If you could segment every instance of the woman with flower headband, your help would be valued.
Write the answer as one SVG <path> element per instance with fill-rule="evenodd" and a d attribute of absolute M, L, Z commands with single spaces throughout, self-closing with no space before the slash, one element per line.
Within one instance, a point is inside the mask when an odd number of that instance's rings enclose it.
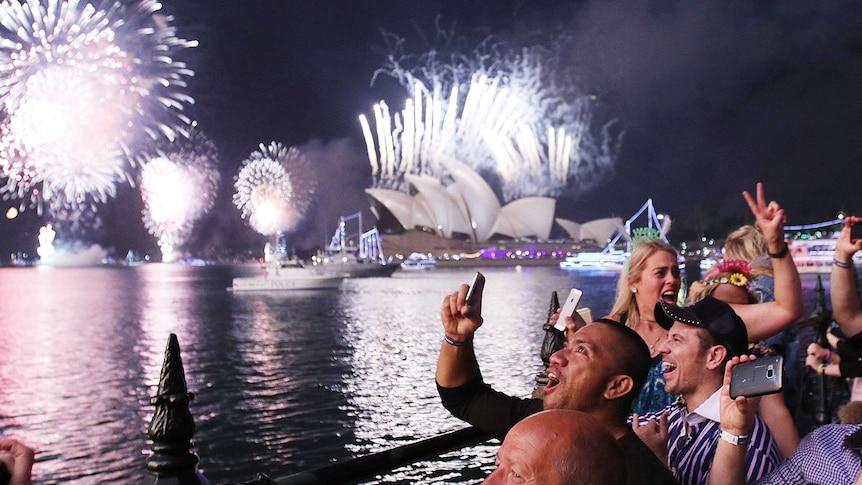
<path fill-rule="evenodd" d="M 707 273 L 703 280 L 692 284 L 687 304 L 692 305 L 707 296 L 711 296 L 732 305 L 742 305 L 759 304 L 753 292 L 750 264 L 746 261 L 740 260 L 723 260 Z M 791 456 L 801 441 L 792 416 L 785 402 L 784 392 L 761 396 L 759 414 L 771 431 L 783 457 Z M 776 353 L 766 345 L 759 344 L 752 350 L 756 355 L 761 356 Z"/>
<path fill-rule="evenodd" d="M 724 260 L 738 259 L 748 261 L 751 265 L 749 278 L 752 294 L 756 297 L 756 301 L 762 303 L 774 301 L 774 274 L 771 259 L 767 254 L 768 250 L 761 230 L 756 225 L 743 225 L 730 233 L 725 240 L 724 249 Z M 800 403 L 802 382 L 799 360 L 799 334 L 798 327 L 795 322 L 783 330 L 764 340 L 765 344 L 784 357 L 784 396 L 786 405 L 792 415 Z"/>

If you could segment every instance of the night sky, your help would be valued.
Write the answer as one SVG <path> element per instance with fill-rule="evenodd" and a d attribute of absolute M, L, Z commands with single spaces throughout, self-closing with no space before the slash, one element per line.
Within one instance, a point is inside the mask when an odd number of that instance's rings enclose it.
<path fill-rule="evenodd" d="M 596 114 L 603 120 L 615 119 L 625 132 L 614 175 L 594 191 L 558 201 L 557 215 L 578 221 L 611 216 L 628 217 L 652 196 L 658 211 L 669 213 L 681 229 L 734 217 L 743 222 L 748 210 L 740 194 L 763 180 L 768 195 L 786 207 L 791 225 L 833 219 L 839 210 L 861 213 L 862 147 L 862 4 L 851 1 L 729 1 L 371 0 L 163 0 L 164 11 L 174 15 L 178 36 L 200 40 L 200 47 L 182 52 L 183 60 L 197 73 L 190 83 L 190 94 L 197 100 L 190 113 L 219 149 L 222 181 L 216 208 L 198 224 L 192 245 L 207 251 L 260 250 L 262 237 L 244 224 L 231 201 L 233 179 L 242 161 L 261 143 L 276 141 L 301 148 L 312 161 L 320 179 L 315 202 L 304 223 L 290 241 L 301 249 L 324 245 L 341 216 L 363 210 L 367 226 L 374 220 L 362 190 L 372 183 L 358 118 L 382 98 L 392 107 L 402 107 L 405 91 L 389 78 L 371 79 L 384 60 L 383 30 L 405 37 L 409 51 L 425 52 L 435 31 L 435 20 L 467 37 L 481 38 L 487 31 L 503 39 L 535 38 L 536 32 L 568 33 L 565 49 L 582 91 L 596 96 Z M 157 253 L 155 242 L 143 227 L 138 189 L 122 188 L 118 196 L 100 208 L 101 227 L 91 235 L 93 241 L 122 255 L 129 249 Z M 41 221 L 31 211 L 11 221 L 0 219 L 0 249 L 4 255 L 18 249 L 32 250 Z M 3 201 L 2 210 L 17 203 Z"/>

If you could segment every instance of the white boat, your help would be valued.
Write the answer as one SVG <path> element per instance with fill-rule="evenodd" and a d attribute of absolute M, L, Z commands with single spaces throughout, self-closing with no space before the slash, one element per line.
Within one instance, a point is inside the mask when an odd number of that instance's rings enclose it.
<path fill-rule="evenodd" d="M 413 252 L 401 264 L 401 269 L 411 271 L 416 271 L 432 269 L 436 267 L 436 259 L 431 255 L 423 253 Z"/>
<path fill-rule="evenodd" d="M 837 219 L 813 224 L 790 226 L 784 226 L 785 237 L 788 241 L 789 250 L 797 269 L 800 274 L 809 273 L 830 273 L 838 234 L 845 223 L 841 216 Z M 853 261 L 854 265 L 862 265 L 862 255 L 858 251 L 854 256 Z"/>
<path fill-rule="evenodd" d="M 623 271 L 629 254 L 621 250 L 613 250 L 606 252 L 582 252 L 568 257 L 563 261 L 559 263 L 560 268 L 565 269 L 590 269 L 614 271 Z"/>
<path fill-rule="evenodd" d="M 831 272 L 832 264 L 834 257 L 834 252 L 837 239 L 831 238 L 817 238 L 813 239 L 793 239 L 788 241 L 789 250 L 797 269 L 800 274 L 811 273 L 827 273 Z M 862 254 L 858 252 L 854 255 L 853 262 L 856 265 L 862 265 Z"/>
<path fill-rule="evenodd" d="M 238 277 L 233 279 L 231 290 L 235 292 L 252 291 L 279 291 L 302 290 L 333 289 L 340 286 L 345 276 L 339 275 L 325 275 L 317 273 L 304 266 L 300 260 L 294 258 L 267 263 L 265 275 L 246 277 Z"/>
<path fill-rule="evenodd" d="M 558 265 L 562 269 L 591 269 L 615 271 L 623 271 L 630 255 L 633 238 L 637 238 L 639 234 L 648 234 L 652 237 L 658 237 L 667 242 L 666 234 L 670 228 L 670 216 L 656 213 L 651 197 L 643 205 L 632 217 L 625 221 L 624 226 L 617 230 L 614 238 L 610 240 L 602 251 L 584 251 L 568 257 Z M 646 212 L 647 226 L 633 229 L 633 224 Z M 626 250 L 617 249 L 617 243 L 622 238 L 626 244 Z M 680 256 L 680 269 L 685 267 L 685 259 Z"/>

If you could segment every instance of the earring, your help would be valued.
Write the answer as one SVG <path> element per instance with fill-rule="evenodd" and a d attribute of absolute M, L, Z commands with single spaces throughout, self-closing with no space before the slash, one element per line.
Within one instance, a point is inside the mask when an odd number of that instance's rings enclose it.
<path fill-rule="evenodd" d="M 637 292 L 637 288 L 632 288 L 631 291 L 634 294 L 638 293 Z"/>

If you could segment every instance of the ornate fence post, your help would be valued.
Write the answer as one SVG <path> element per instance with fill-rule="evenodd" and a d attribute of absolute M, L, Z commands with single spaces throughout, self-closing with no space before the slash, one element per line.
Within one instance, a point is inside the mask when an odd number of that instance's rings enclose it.
<path fill-rule="evenodd" d="M 188 392 L 177 338 L 175 334 L 170 334 L 166 349 L 158 387 L 158 394 L 150 401 L 156 408 L 148 430 L 149 437 L 153 440 L 152 449 L 153 453 L 147 460 L 147 469 L 152 476 L 145 479 L 144 484 L 175 485 L 193 485 L 208 484 L 205 478 L 197 473 L 198 458 L 191 450 L 191 440 L 195 431 L 195 425 L 188 406 L 194 395 Z"/>
<path fill-rule="evenodd" d="M 540 352 L 540 356 L 546 370 L 547 366 L 548 368 L 550 356 L 555 352 L 563 347 L 565 340 L 564 333 L 550 325 L 550 319 L 559 310 L 560 306 L 557 291 L 552 291 L 546 322 L 543 326 L 544 331 L 546 332 Z M 536 385 L 532 393 L 532 398 L 541 398 L 543 395 L 544 388 L 547 383 L 547 375 L 544 370 L 536 375 Z"/>

